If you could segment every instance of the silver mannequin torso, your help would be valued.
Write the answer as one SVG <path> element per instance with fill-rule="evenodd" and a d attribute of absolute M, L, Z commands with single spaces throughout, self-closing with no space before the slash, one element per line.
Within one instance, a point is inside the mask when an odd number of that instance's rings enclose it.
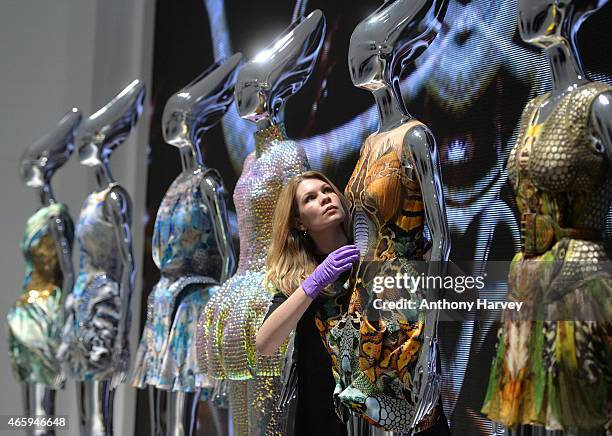
<path fill-rule="evenodd" d="M 20 165 L 20 173 L 23 183 L 37 190 L 43 207 L 48 207 L 57 203 L 50 183 L 55 171 L 68 161 L 74 149 L 74 138 L 82 117 L 80 111 L 75 108 L 70 111 L 60 120 L 55 129 L 33 144 L 24 152 Z M 72 241 L 72 223 L 65 220 L 62 216 L 58 215 L 48 221 L 48 225 L 54 242 L 59 264 L 62 274 L 62 292 L 58 307 L 61 311 L 66 294 L 71 291 L 74 280 L 71 245 Z M 41 383 L 22 383 L 24 414 L 28 416 L 53 416 L 55 412 L 55 401 L 56 389 L 51 389 Z M 51 436 L 55 434 L 55 430 L 44 430 L 28 429 L 27 434 L 35 436 Z M 59 314 L 58 319 L 62 319 L 64 314 Z"/>
<path fill-rule="evenodd" d="M 229 231 L 224 188 L 219 174 L 214 170 L 210 170 L 205 167 L 200 152 L 200 140 L 203 133 L 211 128 L 219 122 L 233 101 L 234 84 L 238 68 L 241 62 L 242 55 L 238 53 L 228 59 L 215 63 L 195 80 L 170 98 L 166 104 L 162 119 L 162 128 L 165 141 L 179 149 L 181 158 L 182 171 L 174 183 L 192 179 L 199 179 L 199 191 L 202 203 L 197 208 L 207 211 L 211 220 L 216 243 L 216 247 L 221 258 L 221 267 L 215 276 L 222 283 L 235 272 L 236 261 Z M 152 435 L 182 436 L 195 434 L 200 393 L 199 388 L 195 393 L 180 391 L 167 391 L 149 386 L 149 394 Z M 199 406 L 207 408 L 206 415 L 211 417 L 212 423 L 208 428 L 214 428 L 214 432 L 219 435 L 227 434 L 227 415 L 208 401 Z M 211 391 L 212 385 L 198 387 Z"/>
<path fill-rule="evenodd" d="M 589 3 L 570 1 L 561 6 L 551 0 L 518 0 L 518 25 L 521 37 L 526 42 L 544 49 L 548 59 L 552 75 L 552 88 L 549 96 L 540 104 L 535 125 L 546 121 L 561 99 L 579 87 L 590 83 L 583 70 L 577 44 L 577 35 L 581 24 L 592 14 L 606 4 L 609 0 L 601 0 Z M 612 162 L 612 91 L 603 91 L 593 102 L 591 106 L 589 126 L 593 139 L 602 153 L 605 153 L 608 163 Z M 548 430 L 540 426 L 519 425 L 510 429 L 495 423 L 496 434 L 504 434 L 512 436 L 531 434 L 539 436 L 561 436 L 564 431 Z"/>
<path fill-rule="evenodd" d="M 446 8 L 446 1 L 415 1 L 400 0 L 387 2 L 365 20 L 357 26 L 351 37 L 348 60 L 352 80 L 355 86 L 371 91 L 375 99 L 380 119 L 377 135 L 385 134 L 414 121 L 404 105 L 399 88 L 399 77 L 405 66 L 416 59 L 435 37 Z M 435 139 L 426 126 L 417 123 L 406 131 L 403 141 L 404 156 L 411 156 L 412 160 L 401 163 L 405 176 L 410 177 L 410 173 L 415 172 L 420 185 L 426 221 L 430 231 L 432 242 L 428 274 L 443 277 L 450 250 L 450 243 L 441 178 Z M 426 314 L 424 338 L 417 365 L 413 385 L 416 406 L 409 423 L 413 428 L 439 404 L 440 380 L 437 366 L 438 352 L 438 311 L 432 310 Z M 377 236 L 370 231 L 375 227 L 366 214 L 356 214 L 354 231 L 355 243 L 365 256 Z M 349 424 L 349 434 L 355 435 L 392 433 L 366 425 L 356 416 Z M 430 299 L 438 299 L 431 294 Z"/>
<path fill-rule="evenodd" d="M 134 283 L 135 268 L 132 250 L 131 221 L 132 202 L 126 190 L 116 183 L 111 174 L 108 160 L 115 149 L 123 143 L 136 124 L 141 112 L 145 93 L 144 85 L 136 79 L 105 106 L 84 121 L 79 136 L 79 158 L 81 163 L 94 171 L 97 189 L 89 195 L 81 212 L 76 234 L 80 236 L 81 266 L 75 288 L 66 303 L 67 317 L 62 336 L 64 340 L 59 354 L 67 363 L 77 381 L 77 399 L 79 406 L 79 424 L 81 434 L 94 435 L 113 435 L 113 402 L 115 387 L 124 380 L 129 358 L 129 345 L 127 340 L 130 318 L 130 301 Z M 105 325 L 101 328 L 97 318 L 103 314 L 114 320 L 112 326 Z M 105 306 L 97 306 L 86 301 L 101 301 Z M 103 252 L 105 247 L 113 247 L 113 254 Z M 82 350 L 80 354 L 74 353 L 76 349 Z M 94 237 L 103 239 L 89 240 Z M 87 340 L 93 336 L 94 341 Z"/>

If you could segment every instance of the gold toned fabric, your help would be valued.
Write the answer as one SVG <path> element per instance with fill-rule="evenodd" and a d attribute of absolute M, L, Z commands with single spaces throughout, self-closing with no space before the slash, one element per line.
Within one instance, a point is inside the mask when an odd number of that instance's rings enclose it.
<path fill-rule="evenodd" d="M 415 273 L 404 260 L 421 260 L 424 249 L 423 229 L 425 216 L 422 195 L 412 157 L 404 146 L 404 140 L 409 130 L 422 124 L 414 120 L 387 132 L 371 135 L 363 144 L 360 157 L 345 191 L 349 201 L 355 229 L 355 243 L 360 249 L 362 258 L 353 270 L 351 295 L 341 295 L 328 305 L 317 320 L 317 326 L 331 355 L 336 386 L 334 395 L 338 414 L 346 420 L 350 417 L 349 411 L 358 414 L 371 424 L 390 431 L 410 431 L 415 408 L 411 390 L 415 367 L 423 339 L 424 324 L 418 313 L 388 312 L 381 317 L 372 310 L 371 282 L 374 276 L 394 276 L 399 272 Z M 384 299 L 415 298 L 407 292 L 391 289 L 379 296 Z M 418 430 L 423 430 L 435 422 L 434 417 L 428 415 Z"/>
<path fill-rule="evenodd" d="M 20 382 L 43 384 L 50 388 L 58 388 L 62 386 L 64 378 L 60 363 L 55 356 L 59 345 L 63 309 L 60 304 L 63 278 L 55 242 L 49 224 L 51 220 L 61 217 L 66 227 L 65 231 L 70 243 L 72 242 L 73 225 L 65 206 L 61 204 L 54 204 L 40 209 L 28 220 L 21 246 L 26 262 L 26 271 L 24 281 L 24 293 L 10 310 L 7 316 L 9 343 L 9 354 L 14 374 Z"/>
<path fill-rule="evenodd" d="M 504 313 L 483 411 L 493 420 L 508 426 L 519 424 L 539 424 L 551 429 L 565 429 L 579 434 L 603 431 L 612 410 L 612 375 L 610 369 L 612 358 L 612 276 L 602 266 L 609 261 L 602 239 L 606 216 L 612 197 L 612 174 L 604 152 L 591 135 L 589 118 L 592 104 L 599 94 L 612 88 L 602 83 L 590 83 L 566 93 L 558 102 L 546 119 L 538 121 L 539 109 L 550 95 L 546 94 L 529 101 L 522 115 L 519 134 L 508 161 L 508 172 L 516 194 L 518 208 L 522 215 L 522 251 L 515 256 L 510 269 L 508 300 L 524 302 L 520 313 Z"/>

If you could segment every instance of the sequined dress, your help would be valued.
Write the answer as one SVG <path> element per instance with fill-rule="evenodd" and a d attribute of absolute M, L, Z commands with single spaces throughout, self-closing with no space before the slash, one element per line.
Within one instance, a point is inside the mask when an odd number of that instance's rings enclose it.
<path fill-rule="evenodd" d="M 161 278 L 148 296 L 147 317 L 135 362 L 135 370 L 132 383 L 134 387 L 143 388 L 150 384 L 160 389 L 191 392 L 199 388 L 205 388 L 205 396 L 209 396 L 212 390 L 208 378 L 199 371 L 196 357 L 195 334 L 198 317 L 210 296 L 218 288 L 217 281 L 222 269 L 222 261 L 217 245 L 211 214 L 211 205 L 206 204 L 200 186 L 204 179 L 214 180 L 221 187 L 221 178 L 217 171 L 200 169 L 190 174 L 180 176 L 172 184 L 161 202 L 155 224 L 152 253 L 154 261 L 161 271 Z"/>
<path fill-rule="evenodd" d="M 268 378 L 270 385 L 260 384 L 258 389 L 264 392 L 248 394 L 259 398 L 251 398 L 240 413 L 246 413 L 246 408 L 260 407 L 259 415 L 269 414 L 277 391 L 274 381 L 280 373 L 280 356 L 257 356 L 255 349 L 256 333 L 270 305 L 272 296 L 263 284 L 265 260 L 271 239 L 272 217 L 279 194 L 288 180 L 308 169 L 306 156 L 302 148 L 295 141 L 287 140 L 283 125 L 276 125 L 255 134 L 256 146 L 259 156 L 253 151 L 245 161 L 242 174 L 236 185 L 233 197 L 238 216 L 240 243 L 240 257 L 236 274 L 222 285 L 220 289 L 207 305 L 199 320 L 198 333 L 198 356 L 200 367 L 213 378 L 241 381 L 249 380 L 255 377 Z M 235 392 L 233 397 L 246 396 Z M 249 419 L 250 424 L 259 420 Z M 241 421 L 235 416 L 234 422 Z M 250 434 L 259 430 L 251 429 Z M 232 408 L 237 413 L 237 406 Z M 241 434 L 241 429 L 234 430 Z"/>
<path fill-rule="evenodd" d="M 351 411 L 361 416 L 369 423 L 389 431 L 409 432 L 416 406 L 411 389 L 416 365 L 423 340 L 424 326 L 423 318 L 416 310 L 379 313 L 371 310 L 373 297 L 396 302 L 400 298 L 413 299 L 414 295 L 403 289 L 388 289 L 378 295 L 372 292 L 372 280 L 374 276 L 394 276 L 399 272 L 409 274 L 417 273 L 406 260 L 421 260 L 425 246 L 423 231 L 425 215 L 421 190 L 414 167 L 413 158 L 403 144 L 409 129 L 424 125 L 416 121 L 411 121 L 388 132 L 373 134 L 364 141 L 357 164 L 345 190 L 354 224 L 354 239 L 361 252 L 361 260 L 353 269 L 350 292 L 327 304 L 323 315 L 318 315 L 317 326 L 331 356 L 333 372 L 336 383 L 334 398 L 337 414 L 345 421 L 350 418 Z M 436 416 L 428 416 L 420 423 L 419 430 L 424 430 L 434 423 Z"/>
<path fill-rule="evenodd" d="M 49 226 L 49 221 L 61 216 L 65 229 L 65 235 L 71 247 L 73 236 L 73 223 L 64 205 L 56 203 L 39 209 L 27 222 L 26 228 L 21 244 L 21 249 L 26 261 L 26 270 L 23 284 L 24 292 L 20 299 L 10 308 L 7 316 L 9 347 L 9 355 L 14 375 L 19 382 L 43 384 L 49 388 L 56 389 L 62 386 L 64 378 L 60 363 L 55 356 L 59 345 L 63 316 L 63 309 L 60 304 L 62 293 L 62 284 L 63 278 L 55 242 Z"/>
<path fill-rule="evenodd" d="M 113 382 L 123 380 L 127 369 L 129 354 L 127 343 L 127 330 L 120 347 L 116 346 L 121 311 L 120 282 L 123 268 L 116 234 L 114 226 L 106 217 L 103 209 L 108 193 L 119 185 L 111 184 L 104 190 L 89 194 L 82 207 L 76 229 L 76 233 L 80 253 L 79 272 L 73 290 L 66 300 L 66 320 L 64 326 L 59 354 L 68 364 L 72 377 L 81 381 L 113 379 Z"/>
<path fill-rule="evenodd" d="M 591 136 L 589 125 L 591 105 L 599 94 L 612 88 L 602 83 L 589 83 L 569 92 L 561 98 L 546 119 L 538 123 L 539 108 L 550 95 L 545 94 L 529 101 L 522 115 L 519 134 L 508 161 L 508 173 L 514 188 L 521 217 L 522 249 L 513 259 L 509 276 L 508 300 L 524 302 L 521 312 L 504 313 L 483 412 L 493 420 L 509 426 L 520 424 L 539 424 L 551 429 L 570 430 L 577 434 L 599 433 L 609 420 L 612 407 L 612 323 L 612 277 L 607 254 L 602 239 L 606 216 L 612 197 L 612 173 L 603 148 Z"/>

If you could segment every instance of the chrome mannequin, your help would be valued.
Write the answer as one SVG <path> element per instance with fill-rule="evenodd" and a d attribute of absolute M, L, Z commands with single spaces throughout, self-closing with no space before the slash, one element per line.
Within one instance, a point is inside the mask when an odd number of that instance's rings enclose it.
<path fill-rule="evenodd" d="M 409 64 L 413 63 L 435 38 L 446 10 L 447 2 L 443 0 L 399 0 L 386 2 L 357 26 L 352 34 L 349 48 L 348 61 L 351 78 L 355 86 L 372 92 L 379 112 L 379 125 L 377 133 L 388 132 L 413 120 L 404 103 L 399 86 L 401 73 Z M 406 155 L 413 157 L 413 162 L 402 162 L 405 173 L 411 168 L 415 168 L 422 192 L 426 219 L 431 235 L 432 243 L 428 274 L 432 276 L 444 276 L 450 250 L 450 237 L 448 229 L 436 143 L 432 133 L 422 124 L 409 129 L 404 138 L 403 146 L 407 151 Z M 440 378 L 438 367 L 438 310 L 433 310 L 426 314 L 424 341 L 419 355 L 414 386 L 416 408 L 410 424 L 413 428 L 439 404 Z M 369 241 L 361 239 L 372 237 L 359 226 L 360 217 L 353 217 L 355 221 L 355 244 L 359 247 L 369 247 Z M 349 431 L 356 435 L 366 434 L 361 425 L 349 427 Z M 389 433 L 372 427 L 371 434 Z M 429 299 L 436 300 L 437 296 L 429 294 Z M 363 224 L 367 226 L 367 217 Z"/>
<path fill-rule="evenodd" d="M 217 247 L 222 259 L 222 267 L 219 278 L 219 284 L 223 282 L 234 273 L 236 266 L 235 255 L 229 231 L 225 197 L 226 191 L 216 170 L 210 170 L 204 165 L 200 151 L 202 135 L 220 121 L 233 101 L 233 93 L 236 76 L 242 57 L 239 52 L 229 58 L 215 63 L 195 80 L 170 98 L 165 106 L 162 119 L 162 128 L 165 141 L 179 149 L 181 156 L 182 172 L 177 179 L 189 177 L 197 174 L 206 173 L 199 184 L 203 202 L 200 207 L 211 211 L 210 215 L 212 219 Z M 174 436 L 195 435 L 200 391 L 195 394 L 186 392 L 155 389 L 151 386 L 149 399 L 160 404 L 166 403 L 166 431 L 162 433 L 158 427 L 154 433 Z M 217 434 L 223 434 L 224 426 L 218 410 L 210 402 L 206 402 L 215 421 Z M 152 416 L 152 428 L 156 428 L 155 422 L 159 422 L 159 417 Z M 213 391 L 211 385 L 203 388 Z M 160 410 L 152 404 L 151 410 Z"/>
<path fill-rule="evenodd" d="M 284 110 L 286 101 L 299 90 L 309 77 L 317 59 L 325 31 L 325 22 L 324 17 L 320 10 L 315 10 L 306 17 L 290 26 L 272 45 L 258 53 L 253 60 L 244 65 L 241 70 L 237 81 L 236 96 L 236 102 L 239 114 L 242 118 L 254 122 L 258 131 L 284 122 Z"/>
<path fill-rule="evenodd" d="M 53 130 L 27 148 L 22 156 L 20 164 L 20 176 L 23 183 L 27 186 L 36 189 L 43 207 L 57 203 L 51 185 L 51 180 L 55 172 L 68 161 L 74 150 L 74 139 L 82 117 L 78 109 L 74 108 L 61 119 Z M 59 265 L 62 272 L 62 294 L 59 306 L 62 309 L 65 296 L 71 291 L 74 281 L 74 275 L 72 261 L 72 222 L 68 222 L 60 216 L 55 216 L 49 223 L 59 261 Z M 53 416 L 55 412 L 55 401 L 56 389 L 51 389 L 41 383 L 22 383 L 24 414 L 28 416 Z M 26 432 L 30 435 L 42 436 L 46 435 L 51 436 L 55 434 L 54 430 L 32 430 Z"/>
<path fill-rule="evenodd" d="M 558 102 L 568 93 L 591 82 L 584 73 L 577 43 L 577 34 L 582 23 L 590 16 L 606 4 L 609 0 L 601 0 L 590 2 L 575 1 L 561 2 L 553 0 L 518 0 L 518 25 L 521 37 L 526 42 L 543 49 L 547 57 L 552 75 L 552 88 L 549 97 L 540 104 L 536 124 L 544 122 L 556 107 Z M 591 105 L 589 121 L 592 141 L 597 151 L 605 155 L 609 164 L 612 160 L 612 91 L 602 91 Z M 561 431 L 545 429 L 539 426 L 520 425 L 506 430 L 506 434 L 514 436 L 531 433 L 552 436 L 560 435 Z M 501 433 L 503 425 L 495 424 Z M 606 214 L 608 204 L 601 213 Z"/>
<path fill-rule="evenodd" d="M 278 411 L 274 406 L 280 395 L 280 356 L 257 356 L 254 350 L 255 333 L 270 302 L 270 294 L 262 284 L 265 255 L 270 244 L 271 221 L 276 199 L 286 181 L 309 167 L 305 153 L 300 145 L 287 138 L 283 124 L 285 102 L 301 88 L 312 72 L 323 40 L 325 21 L 321 11 L 316 10 L 300 21 L 293 24 L 271 44 L 242 67 L 236 81 L 235 98 L 239 116 L 256 124 L 255 151 L 248 155 L 234 193 L 234 201 L 238 211 L 240 242 L 240 257 L 237 272 L 220 290 L 207 306 L 200 320 L 200 343 L 199 347 L 200 367 L 208 369 L 208 375 L 227 382 L 233 426 L 235 435 L 268 434 L 286 434 L 284 413 Z"/>
<path fill-rule="evenodd" d="M 129 359 L 128 335 L 131 315 L 130 308 L 130 301 L 134 283 L 135 268 L 132 250 L 131 221 L 132 202 L 127 191 L 115 182 L 110 171 L 109 159 L 115 149 L 123 143 L 136 124 L 141 113 L 146 89 L 141 81 L 134 80 L 106 105 L 84 121 L 79 136 L 79 155 L 80 163 L 94 170 L 96 182 L 96 193 L 108 190 L 102 204 L 102 214 L 106 222 L 111 223 L 117 249 L 116 255 L 120 267 L 119 290 L 120 308 L 115 327 L 116 331 L 109 357 L 103 368 L 97 366 L 90 372 L 97 374 L 84 381 L 80 374 L 73 374 L 82 381 L 77 381 L 77 396 L 79 405 L 80 425 L 81 434 L 94 435 L 113 435 L 113 403 L 114 391 L 118 384 L 124 381 Z M 85 361 L 85 367 L 96 366 L 95 362 Z M 64 355 L 71 351 L 62 349 Z"/>

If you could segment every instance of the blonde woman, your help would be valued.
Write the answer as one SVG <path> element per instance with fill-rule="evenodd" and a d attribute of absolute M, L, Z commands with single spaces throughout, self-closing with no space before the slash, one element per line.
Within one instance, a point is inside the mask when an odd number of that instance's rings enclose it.
<path fill-rule="evenodd" d="M 330 356 L 324 346 L 315 323 L 315 316 L 329 298 L 341 292 L 351 267 L 359 258 L 359 250 L 353 245 L 348 245 L 349 226 L 348 205 L 345 198 L 327 177 L 317 171 L 308 171 L 292 179 L 280 194 L 273 220 L 272 242 L 266 261 L 266 281 L 275 295 L 265 320 L 257 333 L 256 344 L 258 353 L 266 355 L 274 353 L 287 338 L 292 330 L 296 330 L 294 356 L 297 366 L 297 384 L 298 398 L 296 418 L 294 425 L 296 435 L 309 435 L 313 434 L 346 435 L 346 428 L 334 413 L 333 397 L 334 383 Z"/>

